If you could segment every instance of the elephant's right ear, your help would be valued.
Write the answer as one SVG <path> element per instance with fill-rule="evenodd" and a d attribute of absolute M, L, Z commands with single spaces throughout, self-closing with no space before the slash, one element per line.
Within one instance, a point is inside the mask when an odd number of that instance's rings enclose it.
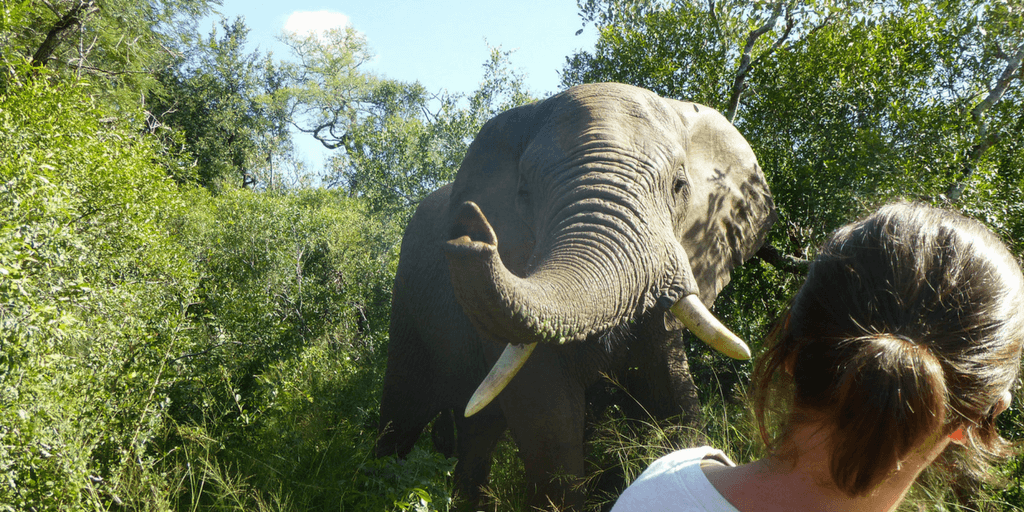
<path fill-rule="evenodd" d="M 691 190 L 686 219 L 680 227 L 680 241 L 687 252 L 702 301 L 708 306 L 729 281 L 731 270 L 753 256 L 763 243 L 769 229 L 777 218 L 777 212 L 764 175 L 750 146 L 736 128 L 723 116 L 713 109 L 699 104 L 670 100 L 684 126 L 684 140 L 689 168 Z"/>

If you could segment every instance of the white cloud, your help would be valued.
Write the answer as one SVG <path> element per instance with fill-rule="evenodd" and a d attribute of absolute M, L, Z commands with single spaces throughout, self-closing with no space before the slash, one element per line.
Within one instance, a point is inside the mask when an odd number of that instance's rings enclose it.
<path fill-rule="evenodd" d="M 301 35 L 305 35 L 313 33 L 320 33 L 333 28 L 344 28 L 351 24 L 348 16 L 339 12 L 322 10 L 320 11 L 296 11 L 290 14 L 285 22 L 284 31 Z"/>

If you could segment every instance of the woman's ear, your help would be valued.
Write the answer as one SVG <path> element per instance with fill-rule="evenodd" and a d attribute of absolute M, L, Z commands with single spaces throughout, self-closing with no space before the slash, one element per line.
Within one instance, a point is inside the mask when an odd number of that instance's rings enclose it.
<path fill-rule="evenodd" d="M 966 439 L 963 428 L 962 426 L 947 436 L 954 443 L 962 446 L 966 444 Z"/>
<path fill-rule="evenodd" d="M 1013 398 L 1011 392 L 1007 389 L 1000 397 L 992 409 L 992 417 L 995 417 L 1007 410 L 1012 403 Z M 948 436 L 954 443 L 962 445 L 966 442 L 963 428 L 959 428 Z"/>

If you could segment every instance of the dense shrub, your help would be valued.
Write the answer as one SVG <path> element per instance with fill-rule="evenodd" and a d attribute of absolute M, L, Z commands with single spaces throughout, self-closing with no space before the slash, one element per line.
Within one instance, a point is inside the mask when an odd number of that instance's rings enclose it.
<path fill-rule="evenodd" d="M 154 146 L 99 110 L 77 85 L 53 86 L 41 78 L 7 90 L 0 98 L 0 265 L 0 505 L 18 510 L 94 508 L 133 501 L 139 508 L 160 507 L 150 494 L 167 484 L 152 470 L 160 458 L 149 449 L 169 404 L 163 391 L 173 378 L 172 361 L 177 335 L 186 326 L 181 304 L 188 302 L 194 278 L 187 261 L 181 258 L 161 221 L 182 206 L 163 169 L 153 165 Z"/>
<path fill-rule="evenodd" d="M 25 79 L 0 96 L 0 350 L 0 510 L 192 510 L 198 507 L 237 509 L 408 509 L 446 501 L 451 462 L 421 447 L 407 463 L 372 459 L 397 230 L 367 217 L 359 201 L 324 189 L 277 193 L 230 190 L 215 196 L 204 190 L 178 189 L 148 136 L 126 127 L 130 113 L 104 111 L 80 87 L 39 76 Z"/>
<path fill-rule="evenodd" d="M 201 278 L 196 301 L 188 309 L 204 334 L 183 363 L 193 368 L 175 389 L 174 416 L 179 426 L 180 465 L 206 460 L 198 480 L 208 487 L 193 486 L 182 494 L 185 501 L 244 509 L 269 507 L 302 510 L 335 509 L 340 502 L 350 509 L 383 509 L 407 498 L 444 472 L 445 461 L 430 453 L 418 452 L 415 463 L 401 466 L 372 459 L 380 384 L 383 374 L 387 321 L 396 241 L 387 229 L 366 218 L 358 201 L 326 190 L 306 190 L 285 194 L 234 190 L 214 197 L 198 191 L 190 201 L 194 206 L 175 223 L 179 238 L 193 256 Z"/>

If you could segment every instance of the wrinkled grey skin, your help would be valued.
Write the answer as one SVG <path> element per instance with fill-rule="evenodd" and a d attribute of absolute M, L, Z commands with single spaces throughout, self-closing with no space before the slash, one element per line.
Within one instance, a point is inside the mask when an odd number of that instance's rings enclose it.
<path fill-rule="evenodd" d="M 382 398 L 378 455 L 407 454 L 427 424 L 442 413 L 434 428 L 435 445 L 458 456 L 455 478 L 458 494 L 472 504 L 489 475 L 492 450 L 507 427 L 519 448 L 535 505 L 580 505 L 583 495 L 561 476 L 582 477 L 585 391 L 606 373 L 635 368 L 627 382 L 632 391 L 657 418 L 693 412 L 696 396 L 680 341 L 681 325 L 666 318 L 666 309 L 684 294 L 695 293 L 709 306 L 729 279 L 730 270 L 754 254 L 777 215 L 765 179 L 747 142 L 722 115 L 705 106 L 661 98 L 646 90 L 619 84 L 593 84 L 575 87 L 546 100 L 507 111 L 488 122 L 471 145 L 454 182 L 432 193 L 418 208 L 405 233 L 394 289 L 387 370 Z M 468 399 L 506 345 L 543 341 L 498 398 L 474 417 L 462 416 Z M 450 433 L 453 416 L 457 437 Z"/>

